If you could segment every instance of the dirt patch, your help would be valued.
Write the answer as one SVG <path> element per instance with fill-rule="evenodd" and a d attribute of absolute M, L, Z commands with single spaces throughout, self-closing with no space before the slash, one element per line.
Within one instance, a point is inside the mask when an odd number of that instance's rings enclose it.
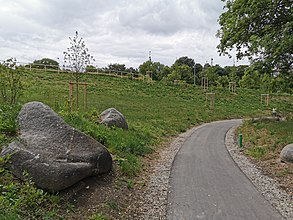
<path fill-rule="evenodd" d="M 261 168 L 262 172 L 266 175 L 278 181 L 280 187 L 283 189 L 289 194 L 293 195 L 293 164 L 285 163 L 281 162 L 279 158 L 279 154 L 278 153 L 276 154 L 272 154 L 270 159 L 268 159 L 264 161 L 259 161 L 252 158 L 250 158 L 250 161 L 254 164 Z"/>
<path fill-rule="evenodd" d="M 158 164 L 166 162 L 161 157 L 161 153 L 170 146 L 170 138 L 163 142 L 159 148 L 159 150 L 143 158 L 143 169 L 139 176 L 130 178 L 123 175 L 119 170 L 117 163 L 114 160 L 114 168 L 111 173 L 94 177 L 90 177 L 83 180 L 71 187 L 61 192 L 60 195 L 64 204 L 71 204 L 63 209 L 67 212 L 61 213 L 68 219 L 88 219 L 96 213 L 100 213 L 104 215 L 109 219 L 121 220 L 128 219 L 146 219 L 141 216 L 147 212 L 151 211 L 148 207 L 150 201 L 146 201 L 150 193 L 149 188 L 151 176 L 156 173 L 155 168 Z M 157 193 L 160 188 L 156 186 L 155 193 L 157 195 Z M 72 211 L 68 212 L 68 208 Z M 169 175 L 166 176 L 168 180 Z"/>

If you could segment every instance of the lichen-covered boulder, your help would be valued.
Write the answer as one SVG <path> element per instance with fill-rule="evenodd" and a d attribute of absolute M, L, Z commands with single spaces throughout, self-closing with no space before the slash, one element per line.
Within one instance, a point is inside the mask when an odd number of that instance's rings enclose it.
<path fill-rule="evenodd" d="M 106 148 L 95 140 L 70 126 L 61 118 L 48 106 L 40 102 L 30 102 L 23 106 L 18 116 L 19 129 L 20 135 L 19 140 L 12 143 L 1 151 L 1 156 L 11 155 L 10 163 L 9 167 L 16 176 L 23 179 L 24 171 L 28 172 L 30 176 L 37 186 L 49 192 L 54 192 L 62 190 L 74 184 L 84 178 L 108 172 L 112 169 L 112 159 L 110 154 Z"/>
<path fill-rule="evenodd" d="M 280 154 L 281 161 L 292 163 L 293 163 L 293 144 L 288 144 L 290 145 L 285 146 L 282 150 Z"/>
<path fill-rule="evenodd" d="M 121 113 L 117 110 L 114 108 L 110 108 L 108 109 L 107 109 L 100 114 L 100 123 L 103 124 L 108 127 L 116 127 L 128 130 L 128 125 L 125 118 L 122 113 Z"/>

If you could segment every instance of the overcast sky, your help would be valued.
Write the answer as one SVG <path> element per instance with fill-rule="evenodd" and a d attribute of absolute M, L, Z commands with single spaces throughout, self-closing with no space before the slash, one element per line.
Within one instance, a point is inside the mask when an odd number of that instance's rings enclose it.
<path fill-rule="evenodd" d="M 29 62 L 46 57 L 63 62 L 63 53 L 69 45 L 69 36 L 74 36 L 76 30 L 83 37 L 90 53 L 96 60 L 94 64 L 103 67 L 111 63 L 122 63 L 135 68 L 148 59 L 149 51 L 151 51 L 153 61 L 157 61 L 167 65 L 172 65 L 176 59 L 182 56 L 187 56 L 202 64 L 209 62 L 213 57 L 214 63 L 223 66 L 233 64 L 233 59 L 229 59 L 227 56 L 219 57 L 216 47 L 220 40 L 215 37 L 216 32 L 219 27 L 217 20 L 219 16 L 223 11 L 223 2 L 219 0 L 0 0 L 0 61 L 14 56 L 18 61 Z M 237 64 L 246 63 L 241 61 Z"/>

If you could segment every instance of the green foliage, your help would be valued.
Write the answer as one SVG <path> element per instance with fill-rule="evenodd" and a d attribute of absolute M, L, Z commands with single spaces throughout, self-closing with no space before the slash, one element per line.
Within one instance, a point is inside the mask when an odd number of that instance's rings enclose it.
<path fill-rule="evenodd" d="M 100 213 L 97 213 L 93 214 L 90 218 L 90 220 L 108 220 L 108 218 L 104 215 Z"/>
<path fill-rule="evenodd" d="M 97 72 L 97 68 L 96 67 L 92 65 L 89 65 L 87 66 L 85 71 L 88 72 Z"/>
<path fill-rule="evenodd" d="M 64 59 L 65 67 L 70 69 L 73 73 L 73 75 L 77 82 L 78 82 L 82 75 L 85 71 L 87 66 L 91 64 L 91 63 L 94 59 L 93 58 L 89 53 L 89 52 L 88 48 L 86 48 L 84 39 L 80 37 L 79 36 L 77 30 L 73 38 L 69 37 L 70 42 L 70 46 L 64 54 Z"/>
<path fill-rule="evenodd" d="M 36 188 L 30 177 L 26 173 L 27 179 L 23 182 L 15 181 L 14 178 L 9 172 L 5 170 L 5 165 L 8 161 L 4 158 L 0 158 L 0 168 L 2 168 L 1 176 L 0 193 L 0 217 L 6 216 L 0 219 L 41 219 L 49 215 L 48 214 L 57 216 L 57 213 L 60 201 L 58 196 L 48 194 L 40 189 Z"/>
<path fill-rule="evenodd" d="M 16 59 L 11 58 L 6 61 L 2 64 L 0 64 L 0 91 L 1 99 L 5 102 L 11 104 L 16 104 L 18 100 L 22 93 L 23 87 L 21 76 L 24 72 L 24 68 L 16 66 Z"/>
<path fill-rule="evenodd" d="M 236 48 L 238 60 L 245 57 L 259 61 L 265 66 L 271 69 L 275 68 L 284 70 L 286 72 L 292 71 L 293 55 L 292 57 L 293 45 L 293 40 L 292 36 L 293 30 L 293 25 L 292 0 L 281 0 L 277 1 L 267 0 L 249 0 L 245 1 L 241 0 L 221 0 L 226 2 L 225 8 L 225 12 L 221 14 L 219 19 L 220 29 L 217 34 L 220 39 L 220 43 L 218 47 L 220 54 L 228 54 L 228 51 Z"/>
<path fill-rule="evenodd" d="M 125 64 L 120 64 L 116 63 L 114 64 L 110 64 L 108 65 L 108 69 L 115 72 L 119 72 L 123 71 L 122 72 L 126 71 L 126 67 Z"/>
<path fill-rule="evenodd" d="M 224 73 L 224 69 L 219 66 L 220 65 L 216 65 L 214 66 L 209 66 L 204 69 L 201 76 L 206 76 L 208 77 L 209 85 L 210 86 L 216 86 L 220 76 L 226 75 Z"/>
<path fill-rule="evenodd" d="M 217 81 L 217 85 L 224 88 L 226 87 L 227 88 L 229 84 L 230 81 L 228 76 L 222 76 L 218 77 Z"/>
<path fill-rule="evenodd" d="M 149 73 L 153 80 L 160 80 L 169 73 L 168 68 L 165 68 L 165 65 L 164 65 L 159 62 L 154 62 L 147 60 L 149 61 L 146 61 L 142 64 L 139 67 L 139 73 L 143 75 L 148 75 Z"/>
<path fill-rule="evenodd" d="M 262 91 L 271 92 L 273 91 L 273 86 L 272 88 L 273 84 L 272 81 L 273 81 L 272 77 L 268 74 L 264 74 L 263 76 L 262 74 L 261 81 L 261 89 Z"/>
<path fill-rule="evenodd" d="M 247 150 L 244 152 L 248 155 L 256 159 L 260 159 L 261 158 L 265 155 L 267 151 L 266 149 L 262 147 L 259 147 L 255 146 L 257 147 L 252 147 L 247 149 Z"/>
<path fill-rule="evenodd" d="M 117 210 L 119 209 L 119 205 L 116 201 L 110 200 L 107 202 L 108 207 L 112 209 Z"/>
<path fill-rule="evenodd" d="M 245 72 L 244 76 L 243 77 L 240 81 L 240 86 L 244 88 L 255 89 L 259 89 L 261 84 L 260 77 L 260 75 L 258 71 L 253 69 L 254 68 L 248 68 Z"/>
<path fill-rule="evenodd" d="M 288 121 L 278 121 L 265 119 L 259 120 L 255 122 L 248 120 L 241 126 L 240 130 L 243 135 L 244 145 L 246 149 L 245 152 L 248 156 L 250 156 L 258 160 L 265 160 L 265 156 L 276 152 L 277 156 L 279 156 L 280 151 L 288 144 L 293 142 L 293 131 L 292 129 L 293 125 L 293 121 L 288 118 Z"/>
<path fill-rule="evenodd" d="M 118 158 L 117 160 L 119 165 L 120 165 L 122 173 L 123 173 L 128 176 L 132 177 L 137 175 L 140 171 L 142 167 L 142 165 L 139 159 L 132 154 L 124 154 L 124 157 L 122 158 Z"/>
<path fill-rule="evenodd" d="M 186 56 L 182 57 L 181 57 L 176 60 L 174 64 L 175 66 L 179 66 L 186 65 L 190 67 L 190 68 L 194 68 L 195 63 L 193 59 Z"/>
<path fill-rule="evenodd" d="M 1 133 L 5 133 L 11 135 L 17 134 L 16 133 L 17 126 L 16 123 L 16 116 L 17 116 L 20 109 L 20 105 L 14 105 L 0 104 L 0 135 Z M 1 140 L 0 143 L 1 145 Z"/>
<path fill-rule="evenodd" d="M 169 75 L 168 75 L 167 79 L 170 81 L 178 80 L 182 80 L 186 82 L 187 83 L 193 83 L 193 75 L 192 68 L 186 65 L 174 65 L 172 68 L 172 73 Z"/>
<path fill-rule="evenodd" d="M 49 69 L 58 70 L 59 68 L 59 63 L 56 61 L 52 59 L 48 58 L 43 58 L 40 60 L 35 60 L 32 64 L 27 66 L 28 67 L 39 69 L 46 69 L 44 68 Z"/>

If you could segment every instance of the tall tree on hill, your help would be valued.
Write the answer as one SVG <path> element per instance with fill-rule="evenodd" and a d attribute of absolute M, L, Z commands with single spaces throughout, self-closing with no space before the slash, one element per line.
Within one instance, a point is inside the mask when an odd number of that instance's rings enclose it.
<path fill-rule="evenodd" d="M 153 62 L 149 60 L 148 60 L 139 66 L 139 73 L 146 76 L 149 71 L 153 80 L 160 80 L 164 77 L 164 73 L 166 73 L 162 70 L 164 70 L 165 65 L 164 65 L 159 62 Z"/>
<path fill-rule="evenodd" d="M 280 72 L 292 72 L 293 58 L 292 54 L 293 50 L 293 13 L 292 0 L 221 0 L 226 3 L 224 8 L 227 10 L 219 17 L 220 30 L 219 28 L 217 35 L 220 39 L 220 43 L 217 47 L 221 55 L 222 54 L 230 54 L 226 52 L 236 47 L 236 52 L 237 60 L 246 57 L 253 61 L 261 62 L 263 66 L 267 67 L 271 70 L 276 69 Z"/>
<path fill-rule="evenodd" d="M 74 37 L 69 37 L 70 42 L 70 46 L 71 47 L 67 48 L 67 52 L 64 52 L 64 59 L 65 67 L 70 69 L 75 80 L 76 84 L 76 103 L 78 109 L 78 84 L 81 78 L 84 74 L 88 65 L 90 65 L 93 60 L 94 62 L 93 56 L 90 55 L 89 52 L 88 48 L 85 46 L 85 42 L 82 37 L 79 37 L 77 30 Z"/>
<path fill-rule="evenodd" d="M 190 68 L 194 68 L 195 63 L 193 59 L 186 56 L 185 56 L 178 58 L 173 65 L 181 66 L 182 65 L 186 65 L 190 67 Z"/>
<path fill-rule="evenodd" d="M 109 64 L 108 67 L 109 70 L 116 72 L 126 71 L 126 67 L 125 64 L 121 64 L 115 63 L 113 64 Z"/>
<path fill-rule="evenodd" d="M 51 69 L 58 70 L 59 68 L 59 63 L 56 61 L 52 59 L 48 58 L 43 58 L 39 60 L 35 60 L 31 65 L 32 68 L 41 69 L 45 69 L 46 66 L 46 69 Z"/>

